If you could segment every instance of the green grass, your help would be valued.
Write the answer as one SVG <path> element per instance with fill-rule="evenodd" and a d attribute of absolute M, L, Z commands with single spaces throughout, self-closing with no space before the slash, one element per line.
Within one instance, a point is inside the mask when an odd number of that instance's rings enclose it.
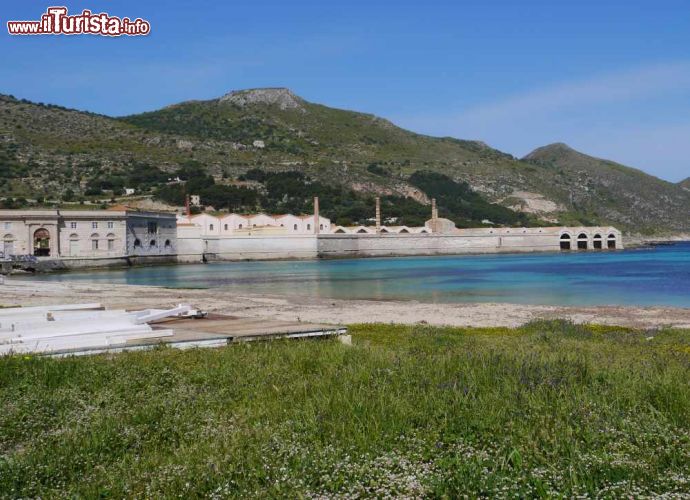
<path fill-rule="evenodd" d="M 670 494 L 687 496 L 690 486 L 690 331 L 665 330 L 641 332 L 613 327 L 584 327 L 562 322 L 540 322 L 518 329 L 469 329 L 374 325 L 352 327 L 353 347 L 332 340 L 282 341 L 231 346 L 217 350 L 177 351 L 169 349 L 109 356 L 57 359 L 18 356 L 0 358 L 0 497 L 178 497 L 215 496 L 291 497 L 349 495 L 357 496 L 512 497 L 596 495 L 610 497 Z"/>

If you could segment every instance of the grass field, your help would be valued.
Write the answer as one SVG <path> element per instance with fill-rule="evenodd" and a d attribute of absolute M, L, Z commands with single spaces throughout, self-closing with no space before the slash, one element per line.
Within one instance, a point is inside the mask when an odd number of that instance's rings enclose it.
<path fill-rule="evenodd" d="M 667 330 L 640 332 L 617 328 L 576 326 L 563 322 L 538 322 L 519 329 L 461 329 L 380 325 L 352 327 L 353 347 L 331 340 L 291 341 L 237 345 L 217 350 L 177 351 L 168 349 L 116 355 L 63 359 L 0 357 L 0 497 L 290 497 L 479 496 L 492 497 L 655 496 L 690 497 L 690 331 Z"/>

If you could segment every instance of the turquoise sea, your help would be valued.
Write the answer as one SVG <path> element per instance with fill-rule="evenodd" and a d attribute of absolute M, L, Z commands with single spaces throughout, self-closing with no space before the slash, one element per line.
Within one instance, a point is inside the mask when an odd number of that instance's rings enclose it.
<path fill-rule="evenodd" d="M 253 293 L 350 299 L 415 300 L 430 302 L 496 302 L 565 305 L 656 305 L 690 307 L 690 241 L 667 246 L 619 251 L 488 255 L 296 261 L 221 263 L 131 268 L 124 270 L 77 272 L 36 276 L 37 280 L 104 282 L 186 288 L 205 288 L 222 287 L 240 293 Z"/>

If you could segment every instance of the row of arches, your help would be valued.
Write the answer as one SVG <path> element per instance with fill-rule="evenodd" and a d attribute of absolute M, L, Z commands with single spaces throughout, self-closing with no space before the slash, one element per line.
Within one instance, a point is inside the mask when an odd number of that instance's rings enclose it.
<path fill-rule="evenodd" d="M 606 243 L 606 249 L 617 249 L 617 238 L 615 234 L 611 233 L 607 236 L 605 242 L 603 237 L 600 233 L 596 233 L 592 238 L 591 243 L 593 249 L 600 250 L 604 248 L 604 243 Z M 575 240 L 575 247 L 579 250 L 588 250 L 590 243 L 589 236 L 583 232 L 578 234 Z M 573 243 L 571 235 L 567 233 L 563 233 L 560 238 L 560 249 L 565 251 L 573 249 Z"/>

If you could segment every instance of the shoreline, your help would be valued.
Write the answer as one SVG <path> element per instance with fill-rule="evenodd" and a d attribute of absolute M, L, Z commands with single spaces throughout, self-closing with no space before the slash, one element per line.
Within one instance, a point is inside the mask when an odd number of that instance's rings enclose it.
<path fill-rule="evenodd" d="M 650 306 L 561 306 L 500 303 L 427 303 L 395 300 L 387 301 L 315 298 L 261 294 L 240 294 L 219 288 L 209 289 L 175 289 L 151 286 L 89 283 L 83 282 L 55 282 L 25 281 L 9 277 L 0 286 L 0 307 L 89 302 L 100 302 L 108 309 L 152 308 L 187 303 L 207 311 L 236 316 L 316 323 L 339 324 L 371 323 L 426 324 L 437 326 L 478 327 L 517 327 L 536 319 L 566 319 L 578 323 L 592 323 L 644 329 L 668 327 L 690 328 L 690 308 Z"/>

